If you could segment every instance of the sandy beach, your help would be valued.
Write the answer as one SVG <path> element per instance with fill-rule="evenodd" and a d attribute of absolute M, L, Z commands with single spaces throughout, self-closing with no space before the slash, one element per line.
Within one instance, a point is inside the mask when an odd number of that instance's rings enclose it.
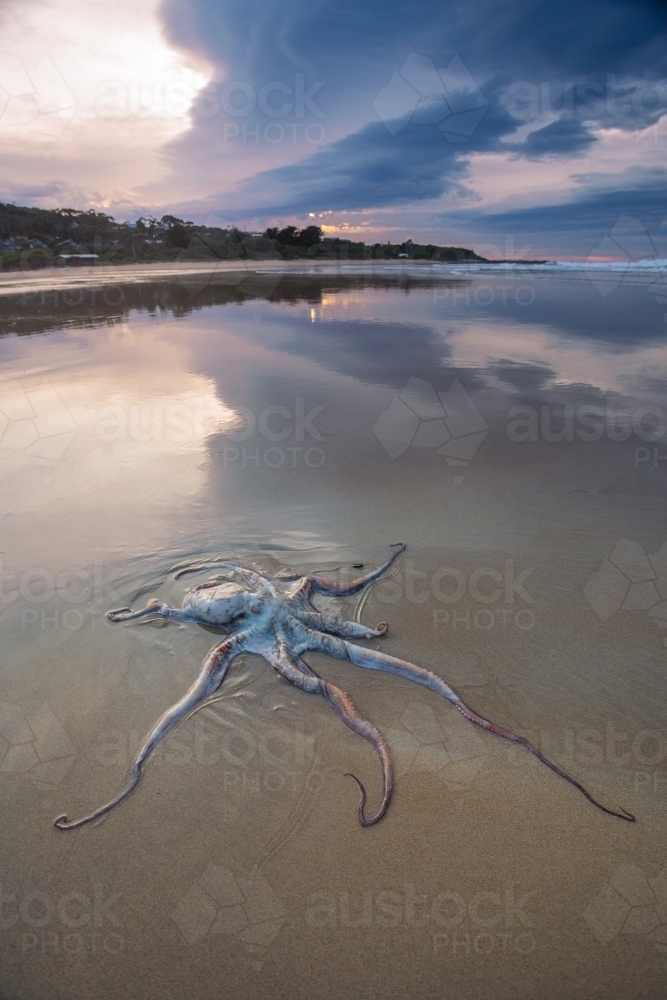
<path fill-rule="evenodd" d="M 46 288 L 67 288 L 94 284 L 107 285 L 140 281 L 173 280 L 180 276 L 210 274 L 224 274 L 305 271 L 314 273 L 335 270 L 361 269 L 370 270 L 377 267 L 405 270 L 407 262 L 402 260 L 355 261 L 277 260 L 257 260 L 243 259 L 223 261 L 139 263 L 135 264 L 56 267 L 22 271 L 0 271 L 0 295 L 36 291 Z M 431 261 L 410 261 L 408 267 L 433 268 Z"/>
<path fill-rule="evenodd" d="M 663 734 L 665 475 L 658 421 L 664 402 L 655 373 L 665 368 L 663 318 L 646 288 L 628 286 L 603 300 L 590 281 L 476 278 L 404 281 L 399 275 L 265 275 L 253 286 L 187 285 L 156 270 L 129 268 L 121 298 L 9 298 L 1 347 L 3 658 L 0 714 L 3 996 L 302 997 L 374 996 L 564 998 L 573 996 L 659 996 L 664 987 L 667 883 L 664 830 L 667 747 Z M 442 699 L 405 681 L 313 653 L 312 666 L 342 688 L 386 737 L 396 765 L 396 791 L 385 820 L 370 830 L 359 827 L 353 771 L 365 782 L 372 808 L 380 798 L 380 768 L 369 745 L 345 728 L 322 699 L 295 690 L 256 656 L 238 659 L 214 702 L 166 737 L 131 796 L 101 821 L 68 834 L 53 829 L 55 815 L 84 815 L 121 789 L 144 734 L 189 685 L 218 635 L 196 626 L 112 625 L 104 612 L 157 598 L 178 607 L 190 581 L 174 581 L 174 567 L 219 556 L 270 575 L 328 570 L 348 574 L 382 563 L 396 540 L 408 544 L 395 576 L 371 590 L 360 612 L 364 622 L 390 621 L 389 635 L 371 645 L 435 671 L 481 714 L 530 738 L 610 808 L 632 811 L 635 825 L 605 814 L 522 749 L 473 727 Z M 40 282 L 119 282 L 119 269 L 37 273 Z M 358 599 L 321 599 L 321 608 L 354 618 Z M 28 279 L 3 275 L 4 289 Z"/>
<path fill-rule="evenodd" d="M 606 296 L 620 284 L 648 288 L 662 300 L 667 293 L 667 259 L 658 258 L 636 261 L 612 262 L 537 262 L 525 261 L 456 263 L 422 260 L 344 260 L 244 260 L 190 262 L 184 261 L 111 265 L 53 267 L 22 271 L 0 271 L 0 296 L 32 296 L 55 290 L 120 287 L 130 285 L 160 283 L 179 283 L 189 288 L 191 297 L 198 294 L 208 285 L 234 287 L 263 276 L 276 282 L 284 275 L 307 276 L 388 275 L 447 281 L 487 276 L 498 287 L 500 281 L 518 282 L 521 278 L 591 283 Z"/>

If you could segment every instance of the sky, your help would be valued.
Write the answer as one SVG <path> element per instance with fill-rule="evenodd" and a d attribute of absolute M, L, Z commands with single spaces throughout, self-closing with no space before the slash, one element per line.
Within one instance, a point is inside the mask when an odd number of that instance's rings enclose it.
<path fill-rule="evenodd" d="M 612 259 L 667 257 L 667 3 L 645 0 L 361 0 L 98 0 L 0 0 L 0 200 L 43 207 L 92 208 L 125 219 L 169 213 L 212 225 L 234 224 L 255 232 L 269 225 L 322 225 L 326 234 L 371 242 L 402 241 L 467 246 L 491 258 Z"/>

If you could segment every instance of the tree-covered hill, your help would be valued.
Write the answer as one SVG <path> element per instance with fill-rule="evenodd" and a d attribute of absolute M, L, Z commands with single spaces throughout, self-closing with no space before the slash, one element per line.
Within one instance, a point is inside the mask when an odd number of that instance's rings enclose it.
<path fill-rule="evenodd" d="M 69 208 L 48 210 L 0 203 L 0 266 L 4 269 L 29 269 L 62 263 L 95 262 L 95 258 L 86 258 L 81 255 L 96 254 L 97 262 L 113 264 L 138 262 L 254 259 L 259 260 L 293 260 L 304 259 L 337 260 L 406 259 L 456 262 L 484 260 L 466 248 L 416 244 L 409 240 L 400 244 L 369 244 L 325 236 L 319 226 L 268 228 L 262 233 L 250 233 L 233 227 L 223 228 L 198 225 L 171 215 L 139 218 L 136 222 L 118 222 L 109 215 L 91 210 L 83 211 Z"/>

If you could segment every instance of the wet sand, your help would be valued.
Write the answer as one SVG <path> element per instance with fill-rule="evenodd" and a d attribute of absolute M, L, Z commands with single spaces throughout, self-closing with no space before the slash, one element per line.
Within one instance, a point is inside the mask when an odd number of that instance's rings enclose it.
<path fill-rule="evenodd" d="M 581 281 L 592 284 L 605 296 L 620 284 L 651 288 L 662 297 L 667 293 L 666 261 L 661 259 L 608 264 L 598 263 L 520 262 L 469 262 L 455 263 L 416 259 L 334 260 L 304 258 L 299 260 L 280 260 L 178 261 L 110 265 L 53 267 L 34 270 L 0 271 L 0 295 L 31 295 L 62 289 L 170 281 L 185 283 L 194 296 L 207 285 L 241 284 L 239 280 L 254 280 L 255 276 L 350 274 L 354 273 L 367 274 L 428 275 L 437 280 L 484 275 L 494 281 L 515 280 L 523 275 L 530 279 Z"/>
<path fill-rule="evenodd" d="M 384 268 L 403 270 L 410 268 L 432 269 L 434 265 L 429 261 L 380 260 L 376 261 L 358 261 L 296 260 L 292 261 L 243 259 L 217 262 L 203 261 L 160 262 L 114 265 L 105 265 L 44 268 L 32 271 L 0 271 L 0 295 L 35 292 L 55 288 L 66 288 L 98 284 L 103 285 L 162 280 L 174 280 L 184 276 L 236 274 L 240 273 L 311 272 L 337 270 Z"/>
<path fill-rule="evenodd" d="M 665 467 L 661 412 L 667 410 L 664 319 L 646 289 L 620 286 L 604 299 L 585 281 L 387 279 L 378 275 L 312 279 L 296 275 L 243 288 L 126 285 L 121 301 L 11 301 L 0 346 L 2 525 L 3 659 L 0 680 L 2 915 L 0 991 L 8 997 L 450 997 L 662 997 L 666 983 L 667 905 L 665 686 Z M 99 823 L 65 835 L 50 825 L 57 814 L 79 817 L 120 790 L 146 730 L 188 687 L 217 636 L 197 627 L 112 626 L 104 611 L 157 598 L 178 605 L 189 581 L 173 582 L 172 567 L 218 554 L 267 573 L 377 565 L 399 539 L 409 545 L 396 576 L 370 591 L 361 620 L 390 622 L 390 635 L 373 645 L 436 671 L 480 713 L 531 738 L 607 805 L 636 813 L 636 825 L 605 815 L 526 752 L 471 726 L 447 702 L 404 681 L 314 655 L 312 665 L 345 690 L 390 742 L 396 766 L 396 791 L 386 819 L 368 831 L 356 823 L 357 789 L 344 772 L 357 773 L 378 803 L 381 771 L 371 748 L 344 727 L 323 701 L 292 689 L 260 660 L 249 656 L 234 664 L 217 700 L 167 737 L 131 797 Z M 402 404 L 430 425 L 419 444 Z M 322 605 L 353 618 L 357 605 L 351 599 Z M 430 446 L 445 422 L 449 455 Z M 466 397 L 448 395 L 457 379 Z"/>

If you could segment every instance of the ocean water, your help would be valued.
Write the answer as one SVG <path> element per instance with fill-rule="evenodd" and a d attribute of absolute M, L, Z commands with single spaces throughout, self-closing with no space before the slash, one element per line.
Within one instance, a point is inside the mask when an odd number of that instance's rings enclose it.
<path fill-rule="evenodd" d="M 622 265 L 390 266 L 201 272 L 40 274 L 3 285 L 0 301 L 0 514 L 1 520 L 0 817 L 0 995 L 9 997 L 126 995 L 146 997 L 291 996 L 566 997 L 559 970 L 587 996 L 660 996 L 667 980 L 667 742 L 664 725 L 667 654 L 667 325 L 664 260 Z M 521 748 L 472 726 L 445 701 L 401 679 L 313 654 L 312 665 L 345 690 L 385 735 L 395 760 L 396 788 L 387 816 L 371 830 L 359 827 L 353 770 L 368 788 L 370 809 L 380 801 L 380 768 L 370 746 L 346 729 L 323 700 L 290 687 L 257 657 L 239 657 L 215 700 L 166 737 L 131 796 L 102 820 L 69 834 L 52 828 L 56 815 L 82 816 L 121 790 L 146 731 L 188 688 L 218 634 L 196 626 L 112 625 L 105 611 L 159 599 L 178 607 L 191 580 L 175 581 L 175 568 L 219 556 L 265 573 L 356 572 L 382 563 L 399 540 L 408 546 L 396 572 L 363 600 L 327 600 L 320 607 L 391 629 L 371 645 L 438 672 L 477 712 L 530 739 L 609 808 L 635 813 L 634 825 L 602 812 Z"/>

